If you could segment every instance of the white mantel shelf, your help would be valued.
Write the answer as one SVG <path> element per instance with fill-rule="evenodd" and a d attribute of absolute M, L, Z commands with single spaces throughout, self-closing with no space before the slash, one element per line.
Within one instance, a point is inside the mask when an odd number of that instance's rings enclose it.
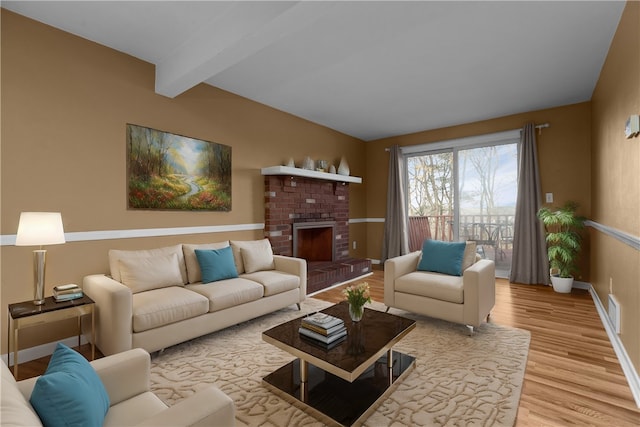
<path fill-rule="evenodd" d="M 296 176 L 319 179 L 339 182 L 362 183 L 362 178 L 360 177 L 322 172 L 292 167 L 282 166 L 272 166 L 272 167 L 261 168 L 262 175 L 279 175 Z"/>

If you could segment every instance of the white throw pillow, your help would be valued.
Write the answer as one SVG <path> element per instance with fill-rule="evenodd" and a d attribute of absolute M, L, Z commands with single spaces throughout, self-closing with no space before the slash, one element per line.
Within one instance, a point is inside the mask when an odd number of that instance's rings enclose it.
<path fill-rule="evenodd" d="M 241 248 L 241 252 L 245 270 L 246 273 L 252 273 L 257 271 L 272 270 L 275 268 L 272 250 L 270 246 L 268 251 L 263 249 L 259 250 L 253 249 Z"/>
<path fill-rule="evenodd" d="M 109 250 L 109 261 L 111 275 L 114 280 L 121 282 L 119 266 L 119 260 L 142 257 L 149 257 L 162 256 L 172 254 L 176 254 L 178 258 L 179 266 L 182 278 L 182 284 L 187 284 L 187 273 L 183 253 L 182 244 L 172 246 L 143 250 Z"/>
<path fill-rule="evenodd" d="M 131 289 L 133 293 L 172 286 L 182 286 L 183 282 L 179 266 L 178 258 L 176 254 L 171 254 L 167 255 L 150 257 L 138 257 L 119 260 L 119 266 L 121 282 Z"/>
<path fill-rule="evenodd" d="M 467 241 L 465 249 L 463 256 L 462 267 L 462 272 L 463 272 L 472 265 L 476 262 L 476 253 L 477 243 L 474 241 Z"/>
<path fill-rule="evenodd" d="M 261 240 L 243 241 L 230 241 L 238 274 L 242 274 L 246 272 L 252 272 L 258 270 L 246 271 L 243 255 L 241 249 L 254 253 L 249 257 L 254 256 L 250 261 L 256 260 L 263 256 L 263 260 L 267 260 L 270 255 L 273 264 L 273 252 L 269 240 L 265 238 Z M 273 269 L 276 267 L 272 264 L 271 267 L 266 269 Z M 253 264 L 249 267 L 256 267 Z"/>
<path fill-rule="evenodd" d="M 222 242 L 199 244 L 183 244 L 183 249 L 188 279 L 188 283 L 196 283 L 202 281 L 202 274 L 198 260 L 195 254 L 195 249 L 221 249 L 229 246 L 229 241 L 224 241 Z"/>

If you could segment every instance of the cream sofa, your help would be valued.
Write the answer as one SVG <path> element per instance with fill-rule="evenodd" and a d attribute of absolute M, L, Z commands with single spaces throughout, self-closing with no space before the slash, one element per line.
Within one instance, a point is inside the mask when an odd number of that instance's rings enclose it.
<path fill-rule="evenodd" d="M 472 335 L 473 328 L 481 325 L 484 320 L 488 318 L 495 303 L 495 263 L 491 260 L 477 258 L 463 272 L 463 276 L 457 276 L 417 270 L 421 255 L 421 250 L 386 260 L 384 264 L 384 303 L 388 308 L 392 307 L 448 321 L 467 325 Z M 472 251 L 475 252 L 475 244 Z"/>
<path fill-rule="evenodd" d="M 149 250 L 132 251 L 114 250 L 109 251 L 110 276 L 102 274 L 89 275 L 83 279 L 83 291 L 96 302 L 96 345 L 105 356 L 138 347 L 153 352 L 295 304 L 300 308 L 300 304 L 306 297 L 306 263 L 304 259 L 273 255 L 269 241 L 265 239 L 252 241 L 228 241 L 201 245 L 184 244 Z M 231 247 L 238 277 L 202 284 L 202 274 L 195 250 L 220 249 Z"/>
<path fill-rule="evenodd" d="M 157 396 L 150 391 L 150 355 L 142 349 L 133 349 L 126 352 L 96 360 L 91 363 L 101 380 L 109 396 L 110 404 L 104 422 L 104 426 L 235 426 L 235 409 L 232 399 L 214 386 L 210 386 L 201 390 L 171 407 L 167 407 Z M 29 400 L 38 377 L 16 382 L 5 363 L 0 363 L 1 389 L 0 397 L 1 403 L 1 425 L 12 426 L 43 426 Z"/>

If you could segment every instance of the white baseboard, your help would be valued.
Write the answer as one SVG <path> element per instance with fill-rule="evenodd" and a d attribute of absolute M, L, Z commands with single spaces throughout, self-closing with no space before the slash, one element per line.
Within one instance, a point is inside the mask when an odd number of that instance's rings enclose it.
<path fill-rule="evenodd" d="M 62 343 L 72 348 L 78 346 L 78 340 L 77 335 L 73 337 L 70 337 L 63 340 L 44 344 L 18 351 L 18 359 L 19 363 L 22 363 L 30 361 L 53 354 L 53 353 L 58 342 Z M 5 354 L 1 355 L 3 362 L 9 366 L 13 364 L 13 353 L 9 354 L 11 355 Z M 83 335 L 81 339 L 81 344 L 85 344 L 88 342 Z"/>
<path fill-rule="evenodd" d="M 602 303 L 597 293 L 591 284 L 580 282 L 574 282 L 574 287 L 588 290 L 591 295 L 604 327 L 612 345 L 629 385 L 637 407 L 640 408 L 640 377 L 633 364 L 619 336 L 616 332 L 609 318 L 606 308 Z M 579 283 L 581 286 L 575 286 Z M 587 285 L 584 287 L 581 285 Z"/>

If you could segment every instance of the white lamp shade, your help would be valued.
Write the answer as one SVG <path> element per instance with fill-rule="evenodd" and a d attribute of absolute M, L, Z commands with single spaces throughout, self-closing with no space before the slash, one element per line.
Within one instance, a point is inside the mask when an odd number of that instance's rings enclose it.
<path fill-rule="evenodd" d="M 65 243 L 65 239 L 61 213 L 55 212 L 21 212 L 16 239 L 16 246 L 37 246 L 59 244 Z"/>

